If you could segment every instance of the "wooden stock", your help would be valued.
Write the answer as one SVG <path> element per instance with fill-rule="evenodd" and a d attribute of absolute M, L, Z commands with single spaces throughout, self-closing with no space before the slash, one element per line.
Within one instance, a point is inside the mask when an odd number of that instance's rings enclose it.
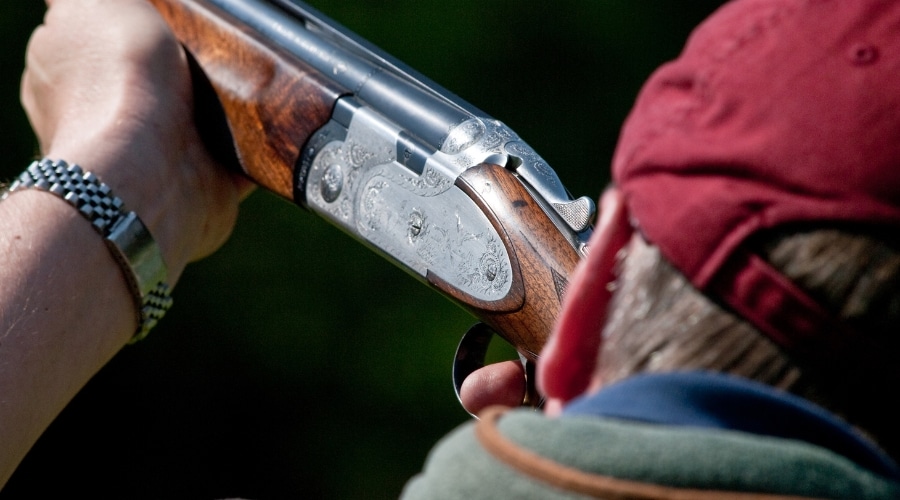
<path fill-rule="evenodd" d="M 241 167 L 255 182 L 289 200 L 293 200 L 293 172 L 300 150 L 312 133 L 328 121 L 334 103 L 343 91 L 331 82 L 320 77 L 302 61 L 268 46 L 254 34 L 242 28 L 226 13 L 202 0 L 149 0 L 160 12 L 177 37 L 199 65 L 221 104 Z"/>
<path fill-rule="evenodd" d="M 559 313 L 568 280 L 580 258 L 571 244 L 566 240 L 523 185 L 509 170 L 497 165 L 485 164 L 464 171 L 455 184 L 465 192 L 480 206 L 504 241 L 512 263 L 513 286 L 506 298 L 492 302 L 480 301 L 463 294 L 432 276 L 427 277 L 432 284 L 460 302 L 475 315 L 527 356 L 534 359 L 543 347 Z"/>

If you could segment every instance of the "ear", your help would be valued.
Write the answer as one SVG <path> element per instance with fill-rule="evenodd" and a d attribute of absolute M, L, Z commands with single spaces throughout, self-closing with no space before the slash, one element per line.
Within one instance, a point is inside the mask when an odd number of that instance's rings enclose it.
<path fill-rule="evenodd" d="M 608 285 L 615 279 L 616 254 L 629 242 L 632 232 L 624 199 L 619 190 L 613 187 L 605 191 L 600 201 L 600 216 L 588 245 L 587 256 L 579 264 L 570 280 L 555 329 L 538 359 L 537 380 L 539 389 L 548 401 L 548 408 L 556 407 L 582 394 L 587 388 L 593 374 L 602 339 L 602 333 L 611 292 Z"/>

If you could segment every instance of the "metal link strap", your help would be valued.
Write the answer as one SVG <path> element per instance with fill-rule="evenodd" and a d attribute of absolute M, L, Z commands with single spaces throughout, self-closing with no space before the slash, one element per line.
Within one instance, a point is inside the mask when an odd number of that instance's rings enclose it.
<path fill-rule="evenodd" d="M 166 279 L 166 269 L 158 246 L 143 223 L 134 212 L 127 212 L 121 199 L 113 195 L 110 187 L 99 180 L 93 173 L 87 172 L 77 165 L 58 160 L 43 159 L 32 163 L 11 185 L 7 194 L 23 189 L 37 189 L 55 194 L 77 209 L 104 238 L 113 255 L 119 263 L 132 291 L 139 313 L 139 326 L 131 342 L 143 339 L 165 314 L 172 304 Z"/>

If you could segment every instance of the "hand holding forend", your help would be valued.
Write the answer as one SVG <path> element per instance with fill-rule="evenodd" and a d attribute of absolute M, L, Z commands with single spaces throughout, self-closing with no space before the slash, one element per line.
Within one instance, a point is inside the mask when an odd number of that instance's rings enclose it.
<path fill-rule="evenodd" d="M 568 278 L 585 249 L 595 208 L 589 197 L 572 200 L 553 170 L 507 126 L 449 93 L 304 4 L 291 0 L 152 0 L 201 67 L 221 103 L 242 169 L 261 185 L 313 211 L 386 256 L 408 272 L 454 299 L 510 342 L 528 359 L 536 358 L 552 328 Z"/>

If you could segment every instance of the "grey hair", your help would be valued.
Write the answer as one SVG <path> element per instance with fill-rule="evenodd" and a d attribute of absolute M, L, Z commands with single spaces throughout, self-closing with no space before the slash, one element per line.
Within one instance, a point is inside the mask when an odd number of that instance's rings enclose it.
<path fill-rule="evenodd" d="M 900 252 L 880 239 L 834 230 L 820 230 L 776 236 L 759 245 L 759 254 L 833 312 L 856 335 L 847 344 L 848 348 L 826 359 L 809 360 L 785 351 L 743 319 L 695 289 L 655 248 L 636 235 L 623 252 L 609 312 L 596 375 L 606 384 L 636 373 L 688 370 L 709 370 L 737 375 L 795 393 L 831 410 L 868 434 L 889 451 L 900 451 L 900 433 L 895 429 L 900 413 L 887 409 L 885 388 L 898 387 L 900 372 L 893 363 L 900 351 L 896 325 L 900 323 Z"/>
<path fill-rule="evenodd" d="M 755 328 L 697 291 L 689 282 L 662 257 L 658 249 L 636 236 L 629 245 L 626 256 L 621 262 L 608 320 L 603 333 L 604 338 L 599 367 L 602 379 L 611 382 L 639 372 L 663 372 L 679 370 L 711 370 L 736 374 L 783 388 L 789 388 L 798 376 L 790 362 L 773 342 L 756 332 Z"/>

